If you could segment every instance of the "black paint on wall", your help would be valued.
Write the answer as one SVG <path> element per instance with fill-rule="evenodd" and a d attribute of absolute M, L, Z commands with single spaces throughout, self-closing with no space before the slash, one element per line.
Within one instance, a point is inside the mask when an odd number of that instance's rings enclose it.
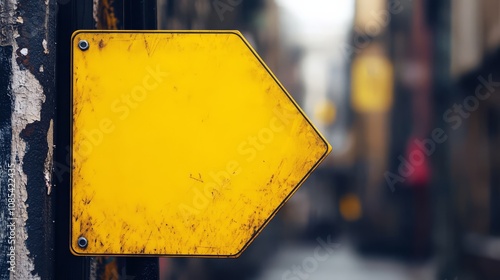
<path fill-rule="evenodd" d="M 7 194 L 8 176 L 7 172 L 10 162 L 12 133 L 11 120 L 12 107 L 13 105 L 10 87 L 12 73 L 11 69 L 12 47 L 8 45 L 4 47 L 0 46 L 0 199 L 1 203 L 0 214 L 3 217 L 9 217 L 8 209 L 6 203 Z M 0 252 L 2 252 L 0 259 L 0 279 L 8 279 L 9 275 L 8 269 L 10 265 L 7 263 L 8 259 L 6 252 L 8 252 L 10 246 L 7 241 L 8 232 L 3 220 L 0 224 L 3 226 L 0 229 L 2 238 L 0 241 Z"/>

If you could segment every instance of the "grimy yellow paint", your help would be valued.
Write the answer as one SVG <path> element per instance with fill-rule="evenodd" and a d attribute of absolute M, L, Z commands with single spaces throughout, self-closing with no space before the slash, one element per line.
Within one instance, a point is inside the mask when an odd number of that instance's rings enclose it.
<path fill-rule="evenodd" d="M 329 145 L 238 31 L 169 31 L 161 32 L 77 31 L 72 38 L 72 128 L 71 250 L 76 255 L 155 255 L 178 256 L 235 257 L 244 250 L 331 150 Z"/>

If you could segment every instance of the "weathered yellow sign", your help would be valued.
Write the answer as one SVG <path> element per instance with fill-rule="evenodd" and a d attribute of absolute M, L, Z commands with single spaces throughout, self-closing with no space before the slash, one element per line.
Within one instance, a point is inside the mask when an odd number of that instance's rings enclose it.
<path fill-rule="evenodd" d="M 72 36 L 72 129 L 71 250 L 76 255 L 127 255 L 216 256 L 237 257 L 250 243 L 330 151 L 330 146 L 238 31 L 147 32 L 79 31 Z"/>

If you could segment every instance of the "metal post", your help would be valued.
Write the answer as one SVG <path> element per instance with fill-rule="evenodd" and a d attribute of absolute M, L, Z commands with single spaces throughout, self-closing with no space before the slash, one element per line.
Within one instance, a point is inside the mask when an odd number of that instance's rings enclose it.
<path fill-rule="evenodd" d="M 435 202 L 435 215 L 436 234 L 439 238 L 436 242 L 436 248 L 438 263 L 438 272 L 437 279 L 454 279 L 457 274 L 459 266 L 460 247 L 460 232 L 458 229 L 458 219 L 454 206 L 456 192 L 452 186 L 452 176 L 450 172 L 452 159 L 451 154 L 451 140 L 442 144 L 432 157 L 435 159 L 435 168 L 439 173 L 433 183 L 433 196 L 437 198 Z M 451 59 L 450 51 L 451 47 L 449 38 L 451 35 L 451 0 L 441 0 L 428 2 L 428 11 L 434 11 L 429 20 L 434 25 L 433 28 L 436 40 L 433 47 L 435 53 L 434 66 L 435 71 L 433 77 L 434 82 L 433 89 L 434 102 L 436 107 L 436 112 L 445 112 L 449 107 L 453 100 L 453 95 L 456 93 L 451 86 L 452 85 L 451 78 L 449 74 Z M 441 127 L 445 128 L 449 126 L 441 116 L 441 114 L 437 114 L 435 120 L 437 127 Z"/>
<path fill-rule="evenodd" d="M 55 261 L 57 268 L 55 272 L 55 279 L 91 279 L 90 258 L 75 257 L 69 252 L 70 190 L 69 174 L 70 172 L 69 144 L 70 128 L 70 75 L 69 71 L 70 67 L 70 38 L 73 31 L 79 29 L 91 29 L 95 27 L 95 23 L 93 17 L 93 8 L 92 1 L 78 0 L 58 0 L 57 27 L 57 70 L 56 75 L 51 78 L 57 81 L 56 116 L 55 142 L 56 146 L 54 156 L 54 172 L 53 179 L 56 196 L 55 218 L 56 222 L 56 227 L 55 236 L 56 240 L 55 249 L 56 254 Z"/>
<path fill-rule="evenodd" d="M 157 29 L 157 5 L 156 0 L 124 0 L 124 4 L 123 9 L 124 28 L 130 30 L 153 30 Z"/>

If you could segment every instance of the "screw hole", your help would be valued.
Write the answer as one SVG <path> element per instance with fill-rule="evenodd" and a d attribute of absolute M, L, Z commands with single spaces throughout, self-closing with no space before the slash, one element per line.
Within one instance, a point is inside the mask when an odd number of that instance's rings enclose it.
<path fill-rule="evenodd" d="M 79 237 L 77 242 L 79 247 L 82 248 L 86 248 L 88 244 L 88 242 L 86 238 L 84 237 Z"/>
<path fill-rule="evenodd" d="M 80 40 L 78 44 L 79 48 L 84 51 L 88 49 L 89 47 L 89 43 L 85 40 Z"/>

